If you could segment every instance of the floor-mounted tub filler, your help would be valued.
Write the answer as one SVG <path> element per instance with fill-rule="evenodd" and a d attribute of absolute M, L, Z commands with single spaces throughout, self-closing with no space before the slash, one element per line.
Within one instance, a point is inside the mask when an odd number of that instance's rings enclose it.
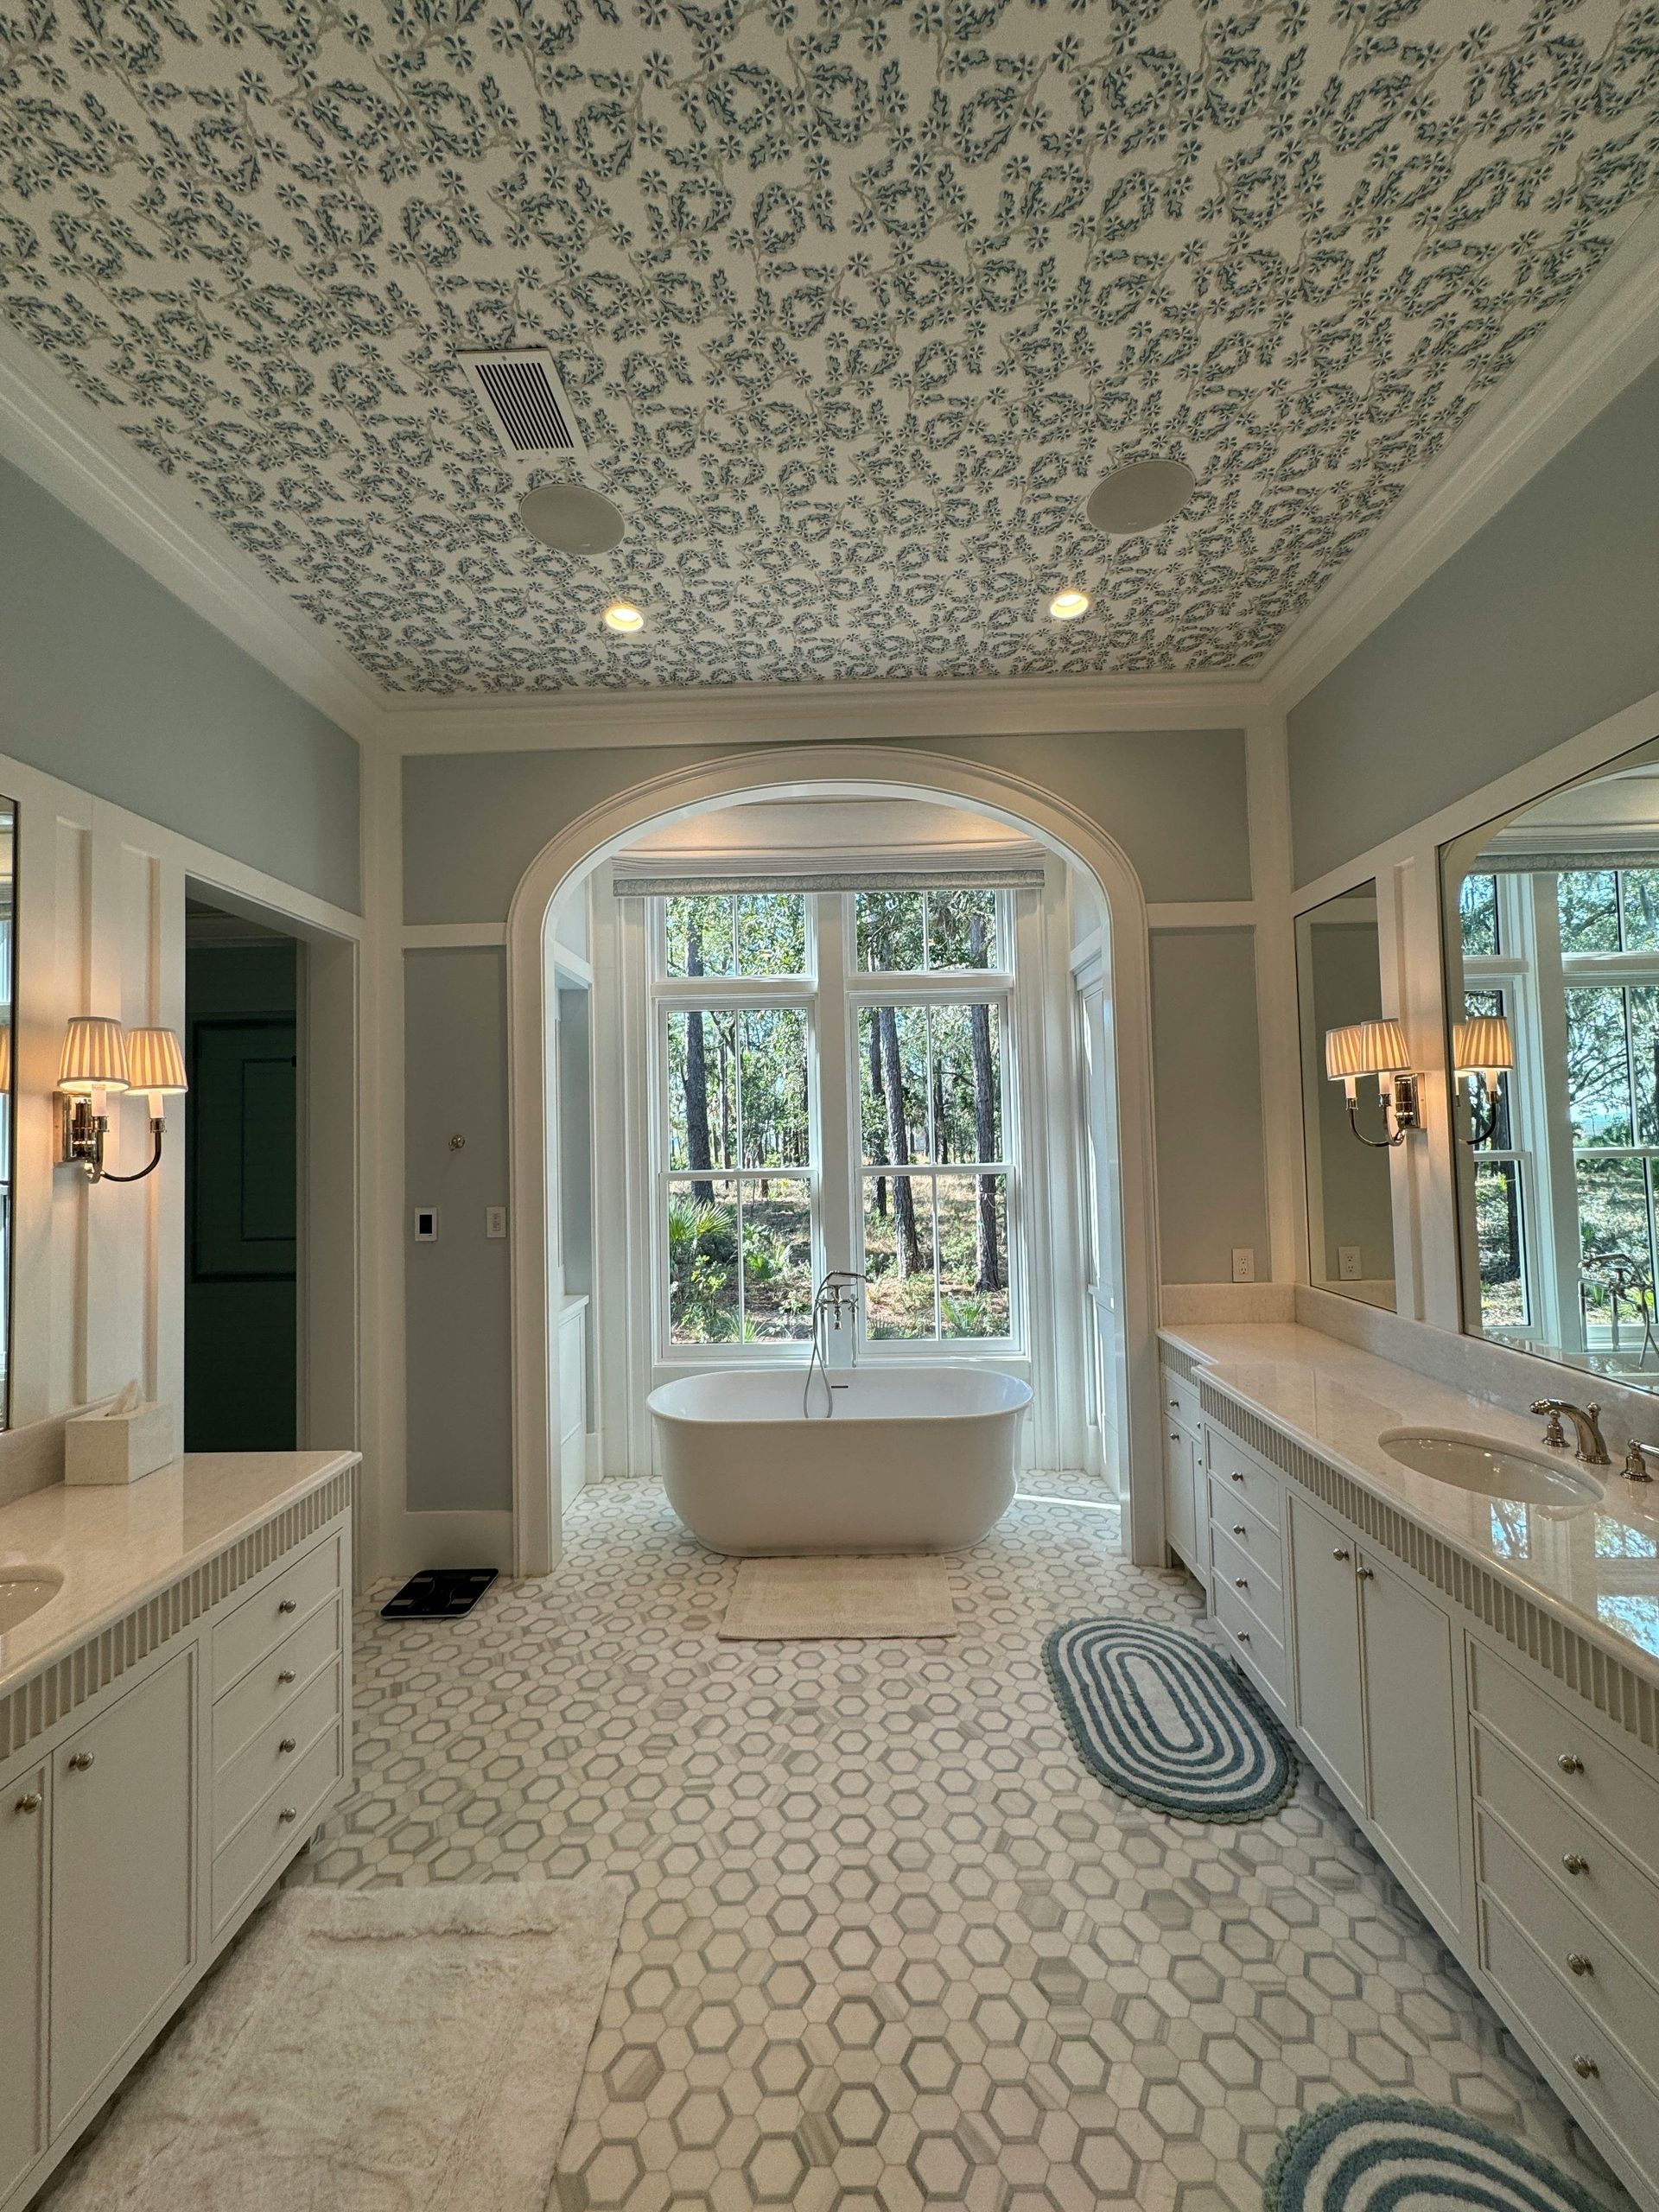
<path fill-rule="evenodd" d="M 1015 1496 L 1015 1440 L 1033 1392 L 1024 1381 L 977 1367 L 942 1362 L 832 1373 L 834 1414 L 821 1414 L 822 1389 L 804 1415 L 799 1369 L 761 1373 L 721 1370 L 676 1380 L 656 1389 L 647 1401 L 657 1427 L 659 1466 L 672 1507 L 690 1532 L 711 1551 L 737 1555 L 957 1550 L 976 1544 L 1001 1518 Z"/>

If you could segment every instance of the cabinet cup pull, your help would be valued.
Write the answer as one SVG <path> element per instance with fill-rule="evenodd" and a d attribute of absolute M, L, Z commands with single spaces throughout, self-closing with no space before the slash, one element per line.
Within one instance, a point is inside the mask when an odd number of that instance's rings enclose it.
<path fill-rule="evenodd" d="M 292 1753 L 296 1749 L 296 1739 L 289 1736 L 281 1739 L 278 1745 L 279 1753 Z"/>
<path fill-rule="evenodd" d="M 1568 1954 L 1566 1963 L 1575 1976 L 1582 1977 L 1593 1974 L 1594 1969 L 1592 1961 L 1582 1953 L 1574 1952 Z"/>
<path fill-rule="evenodd" d="M 1581 2078 L 1588 2079 L 1599 2075 L 1599 2069 L 1595 2060 L 1585 2053 L 1575 2053 L 1572 2060 L 1573 2070 Z"/>
<path fill-rule="evenodd" d="M 1235 1523 L 1232 1531 L 1235 1535 L 1243 1537 L 1247 1535 L 1246 1524 Z"/>
<path fill-rule="evenodd" d="M 279 1671 L 276 1680 L 279 1685 L 291 1684 L 296 1679 L 295 1670 L 286 1669 Z"/>
<path fill-rule="evenodd" d="M 83 1751 L 72 1755 L 67 1762 L 70 1770 L 84 1771 L 93 1766 L 95 1755 L 91 1751 Z"/>
<path fill-rule="evenodd" d="M 296 1601 L 291 1599 L 284 1599 L 279 1601 L 277 1608 L 279 1614 L 291 1614 L 296 1611 Z"/>
<path fill-rule="evenodd" d="M 16 1812 L 25 1814 L 31 1814 L 40 1809 L 43 1801 L 41 1793 L 29 1790 L 16 1801 Z"/>
<path fill-rule="evenodd" d="M 297 1808 L 289 1805 L 282 1808 L 279 1814 L 279 1821 L 283 1823 L 290 1823 L 297 1818 Z"/>
<path fill-rule="evenodd" d="M 1345 1547 L 1334 1548 L 1332 1554 L 1334 1560 L 1344 1561 L 1350 1559 L 1351 1555 L 1349 1548 Z"/>
<path fill-rule="evenodd" d="M 1556 1763 L 1560 1770 L 1566 1774 L 1578 1774 L 1584 1770 L 1582 1758 L 1568 1751 L 1558 1755 Z"/>
<path fill-rule="evenodd" d="M 1569 1874 L 1576 1876 L 1588 1870 L 1589 1862 L 1580 1853 L 1568 1852 L 1563 1855 L 1561 1862 L 1564 1868 Z"/>

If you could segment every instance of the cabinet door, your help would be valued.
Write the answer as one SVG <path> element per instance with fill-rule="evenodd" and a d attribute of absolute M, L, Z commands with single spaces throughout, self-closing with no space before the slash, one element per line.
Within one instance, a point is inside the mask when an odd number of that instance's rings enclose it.
<path fill-rule="evenodd" d="M 1363 1813 L 1365 1783 L 1358 1590 L 1352 1541 L 1344 1530 L 1298 1493 L 1289 1497 L 1292 1547 L 1290 1568 L 1294 1607 L 1297 1720 L 1328 1778 L 1355 1813 Z"/>
<path fill-rule="evenodd" d="M 1450 1928 L 1460 1927 L 1464 1916 L 1452 1633 L 1448 1617 L 1394 1570 L 1367 1551 L 1360 1567 L 1370 1817 L 1401 1864 L 1436 1904 Z"/>
<path fill-rule="evenodd" d="M 0 1797 L 0 2200 L 6 2196 L 42 2146 L 41 2107 L 44 2011 L 44 1964 L 48 1770 L 43 1766 L 17 1775 Z"/>
<path fill-rule="evenodd" d="M 1198 1557 L 1199 1527 L 1196 1500 L 1195 1449 L 1189 1433 L 1171 1424 L 1166 1428 L 1165 1460 L 1166 1537 L 1169 1545 L 1190 1567 Z"/>
<path fill-rule="evenodd" d="M 160 2024 L 166 2002 L 187 1974 L 193 1959 L 193 1762 L 194 1652 L 185 1650 L 60 1745 L 54 1756 L 49 2099 L 54 2135 L 141 2030 Z"/>

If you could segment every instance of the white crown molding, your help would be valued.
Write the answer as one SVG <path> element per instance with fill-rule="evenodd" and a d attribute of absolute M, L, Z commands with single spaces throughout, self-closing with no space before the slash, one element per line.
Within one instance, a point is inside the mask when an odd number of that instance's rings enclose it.
<path fill-rule="evenodd" d="M 1424 474 L 1254 670 L 1278 712 L 1286 712 L 1315 686 L 1467 541 L 1659 355 L 1659 205 L 1649 209 L 1498 388 L 1485 398 Z"/>
<path fill-rule="evenodd" d="M 135 451 L 54 366 L 4 325 L 0 323 L 0 453 L 295 692 L 362 741 L 379 737 L 383 690 L 358 663 L 303 613 L 190 498 L 187 491 Z"/>
<path fill-rule="evenodd" d="M 1262 689 L 1249 677 L 1205 672 L 1188 675 L 951 679 L 572 690 L 531 699 L 513 696 L 471 702 L 435 698 L 391 703 L 385 717 L 390 741 L 404 754 L 632 747 L 706 747 L 713 744 L 833 742 L 1188 728 L 1236 728 L 1262 709 Z"/>

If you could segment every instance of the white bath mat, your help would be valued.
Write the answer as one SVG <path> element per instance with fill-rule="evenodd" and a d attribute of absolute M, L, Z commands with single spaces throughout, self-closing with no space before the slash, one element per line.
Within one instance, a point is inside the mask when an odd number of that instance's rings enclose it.
<path fill-rule="evenodd" d="M 932 1554 L 750 1559 L 741 1562 L 719 1636 L 725 1640 L 798 1640 L 947 1637 L 957 1633 L 946 1560 Z"/>
<path fill-rule="evenodd" d="M 133 2084 L 51 2202 L 51 2212 L 543 2212 L 613 1956 L 627 1889 L 620 1880 L 591 1876 L 572 1884 L 507 1883 L 347 1892 L 317 1886 L 284 1893 L 263 1915 Z"/>

